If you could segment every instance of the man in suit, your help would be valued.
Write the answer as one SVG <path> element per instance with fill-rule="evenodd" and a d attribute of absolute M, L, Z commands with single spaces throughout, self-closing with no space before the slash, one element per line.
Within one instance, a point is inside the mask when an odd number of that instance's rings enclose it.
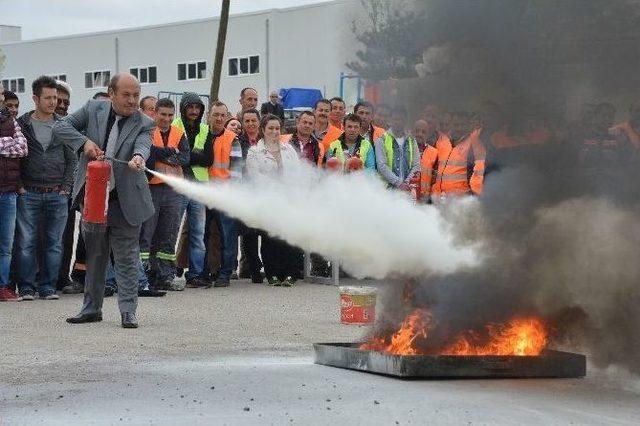
<path fill-rule="evenodd" d="M 272 91 L 269 97 L 270 101 L 262 104 L 260 112 L 262 117 L 263 115 L 270 114 L 274 115 L 279 118 L 283 123 L 285 118 L 284 115 L 284 109 L 282 105 L 279 101 L 279 96 L 276 91 Z"/>
<path fill-rule="evenodd" d="M 82 222 L 82 228 L 87 252 L 84 303 L 79 315 L 68 318 L 67 322 L 74 324 L 101 321 L 107 263 L 113 253 L 118 289 L 118 301 L 123 328 L 138 328 L 136 315 L 138 288 L 139 237 L 142 223 L 152 215 L 154 210 L 147 180 L 143 170 L 150 152 L 151 140 L 150 135 L 155 123 L 139 111 L 140 84 L 133 75 L 117 74 L 111 79 L 108 90 L 110 102 L 90 100 L 80 109 L 56 124 L 53 132 L 65 142 L 81 153 L 73 191 L 73 205 L 83 203 L 87 163 L 92 160 L 107 160 L 111 158 L 125 162 L 111 161 L 112 172 L 109 184 L 109 198 L 106 230 L 104 226 Z"/>

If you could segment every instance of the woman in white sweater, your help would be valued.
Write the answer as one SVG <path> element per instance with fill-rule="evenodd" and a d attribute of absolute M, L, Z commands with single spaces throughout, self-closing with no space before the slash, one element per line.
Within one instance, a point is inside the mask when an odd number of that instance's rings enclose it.
<path fill-rule="evenodd" d="M 271 114 L 267 114 L 261 119 L 260 128 L 261 139 L 253 146 L 249 148 L 246 160 L 246 174 L 249 179 L 256 180 L 266 177 L 273 177 L 284 174 L 300 166 L 300 159 L 294 148 L 288 143 L 280 142 L 281 128 L 282 124 L 279 118 Z M 265 232 L 262 236 L 261 254 L 266 276 L 270 285 L 279 286 L 292 286 L 302 273 L 302 251 L 292 246 L 280 239 L 274 237 Z"/>

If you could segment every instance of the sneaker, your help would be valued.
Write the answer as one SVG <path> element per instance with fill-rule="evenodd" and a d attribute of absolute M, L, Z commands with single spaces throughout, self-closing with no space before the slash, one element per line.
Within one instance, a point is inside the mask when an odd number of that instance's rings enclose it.
<path fill-rule="evenodd" d="M 229 287 L 230 285 L 230 281 L 228 280 L 223 279 L 219 279 L 214 282 L 213 287 Z"/>
<path fill-rule="evenodd" d="M 59 297 L 56 293 L 53 293 L 40 297 L 40 299 L 45 300 L 58 300 L 59 298 Z"/>
<path fill-rule="evenodd" d="M 268 285 L 273 286 L 281 286 L 281 283 L 277 277 L 274 276 L 268 279 Z"/>
<path fill-rule="evenodd" d="M 23 300 L 24 299 L 20 296 L 15 294 L 15 292 L 11 289 L 7 287 L 0 287 L 0 301 L 14 302 L 18 302 Z"/>
<path fill-rule="evenodd" d="M 84 293 L 84 285 L 78 282 L 71 282 L 69 285 L 65 286 L 62 290 L 63 294 L 79 294 Z"/>
<path fill-rule="evenodd" d="M 252 275 L 251 279 L 252 283 L 257 284 L 262 284 L 264 280 L 264 279 L 261 274 L 257 274 L 259 275 Z"/>
<path fill-rule="evenodd" d="M 230 277 L 231 280 L 238 280 L 239 278 L 238 274 L 235 272 L 234 271 Z"/>
<path fill-rule="evenodd" d="M 173 291 L 182 291 L 185 289 L 186 285 L 185 281 L 181 280 L 173 280 L 169 283 L 168 288 L 168 290 Z"/>
<path fill-rule="evenodd" d="M 24 293 L 26 294 L 21 294 L 22 300 L 25 301 L 31 301 L 35 300 L 35 297 L 33 293 Z"/>
<path fill-rule="evenodd" d="M 284 287 L 291 287 L 295 284 L 296 280 L 290 276 L 288 276 L 282 281 L 281 285 Z"/>

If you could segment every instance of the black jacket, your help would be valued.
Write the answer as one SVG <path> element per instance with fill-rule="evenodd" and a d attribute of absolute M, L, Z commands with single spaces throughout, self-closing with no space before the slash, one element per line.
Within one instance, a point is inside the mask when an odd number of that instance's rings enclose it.
<path fill-rule="evenodd" d="M 77 163 L 77 157 L 71 146 L 63 142 L 54 136 L 46 151 L 36 138 L 31 122 L 32 110 L 18 118 L 18 122 L 27 141 L 28 147 L 28 155 L 21 160 L 21 177 L 23 186 L 52 187 L 60 186 L 60 189 L 70 193 L 74 182 L 74 174 Z M 54 121 L 59 121 L 63 118 L 54 114 Z"/>
<path fill-rule="evenodd" d="M 267 114 L 272 114 L 278 117 L 284 122 L 284 109 L 282 104 L 278 103 L 274 105 L 270 102 L 264 102 L 261 106 L 260 112 L 262 117 Z"/>
<path fill-rule="evenodd" d="M 191 166 L 211 167 L 213 163 L 213 147 L 211 135 L 208 133 L 203 150 L 194 150 L 194 145 L 195 139 L 200 130 L 199 127 L 204 114 L 205 106 L 198 94 L 185 92 L 181 98 L 180 109 L 181 119 L 184 125 L 185 133 L 190 149 L 189 164 Z M 193 104 L 197 104 L 201 106 L 201 114 L 196 120 L 193 126 L 189 126 L 186 117 L 186 110 L 188 106 Z M 184 167 L 185 176 L 193 181 L 194 178 L 191 167 Z"/>

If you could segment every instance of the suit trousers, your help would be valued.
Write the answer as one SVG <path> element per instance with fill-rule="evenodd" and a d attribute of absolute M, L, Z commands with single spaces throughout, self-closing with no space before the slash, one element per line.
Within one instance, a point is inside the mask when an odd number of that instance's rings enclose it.
<path fill-rule="evenodd" d="M 135 313 L 138 300 L 138 277 L 140 225 L 131 225 L 125 220 L 117 197 L 110 197 L 109 201 L 107 222 L 106 226 L 82 222 L 82 229 L 86 250 L 86 270 L 84 302 L 81 314 L 92 314 L 101 312 L 103 302 L 107 265 L 110 260 L 110 253 L 113 252 L 115 272 L 118 285 L 118 304 L 121 313 L 127 312 Z"/>

